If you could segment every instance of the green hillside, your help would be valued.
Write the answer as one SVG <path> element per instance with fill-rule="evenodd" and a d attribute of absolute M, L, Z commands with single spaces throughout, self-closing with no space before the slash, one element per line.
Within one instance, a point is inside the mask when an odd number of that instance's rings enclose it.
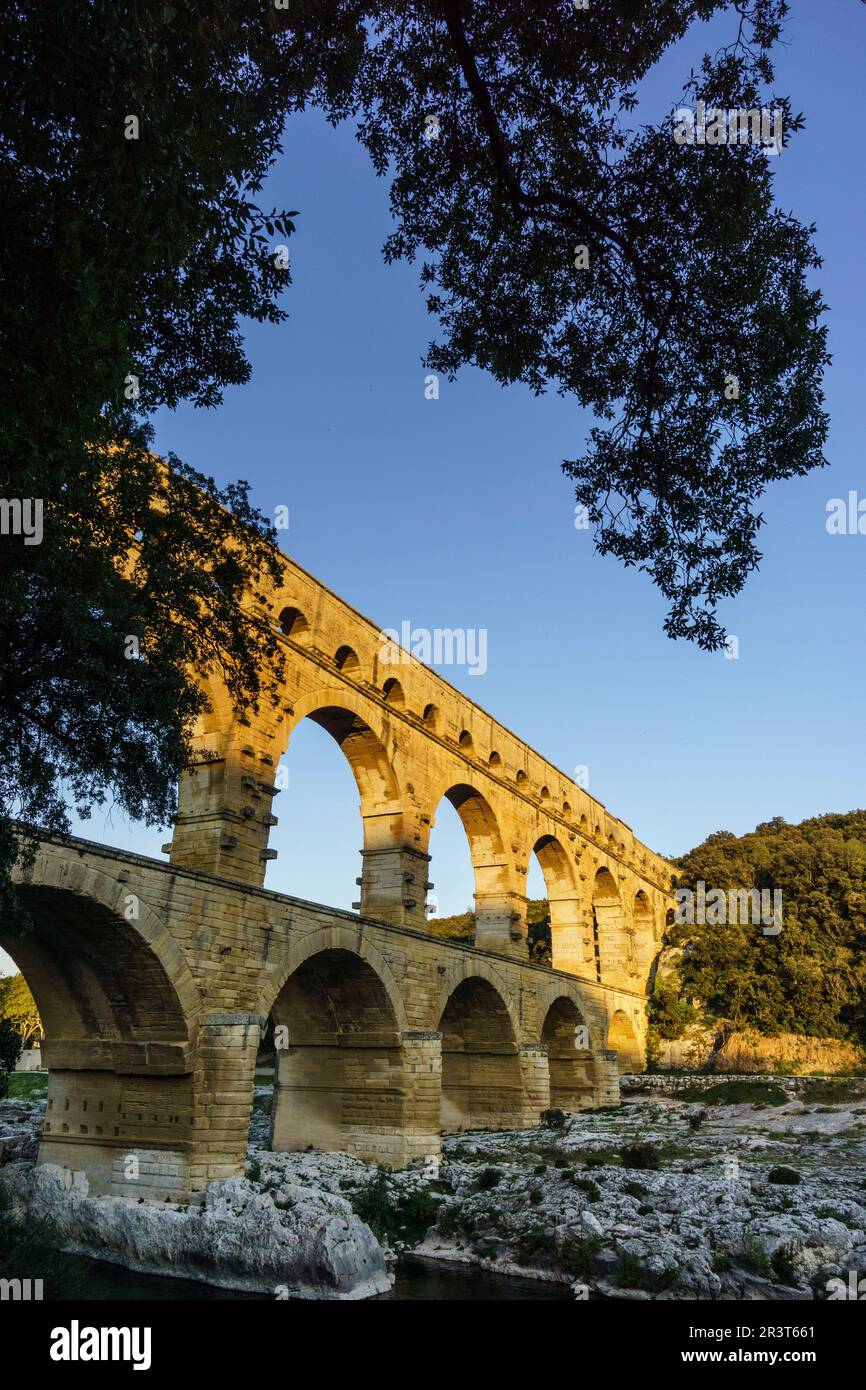
<path fill-rule="evenodd" d="M 779 816 L 741 837 L 720 830 L 676 862 L 681 886 L 694 890 L 701 879 L 708 889 L 779 889 L 782 894 L 782 931 L 776 936 L 765 935 L 760 925 L 672 925 L 667 929 L 666 944 L 685 948 L 674 978 L 674 988 L 661 991 L 654 1010 L 663 1025 L 665 1013 L 683 1009 L 683 1000 L 699 1000 L 711 1018 L 728 1020 L 735 1027 L 747 1025 L 768 1036 L 783 1032 L 866 1043 L 866 810 L 827 815 L 790 825 Z"/>

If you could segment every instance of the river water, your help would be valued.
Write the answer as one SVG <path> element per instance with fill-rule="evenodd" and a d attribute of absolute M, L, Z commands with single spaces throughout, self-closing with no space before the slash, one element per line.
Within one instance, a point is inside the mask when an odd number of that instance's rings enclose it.
<path fill-rule="evenodd" d="M 391 1292 L 373 1301 L 435 1301 L 524 1300 L 571 1301 L 569 1286 L 550 1282 L 507 1277 L 470 1267 L 450 1266 L 409 1256 L 400 1261 L 395 1285 Z M 67 1296 L 75 1300 L 188 1301 L 217 1300 L 272 1301 L 267 1295 L 217 1288 L 200 1282 L 137 1273 L 106 1262 L 83 1257 L 56 1255 L 57 1272 L 61 1274 L 67 1261 L 70 1278 Z M 45 1296 L 50 1299 L 51 1279 L 45 1285 Z"/>

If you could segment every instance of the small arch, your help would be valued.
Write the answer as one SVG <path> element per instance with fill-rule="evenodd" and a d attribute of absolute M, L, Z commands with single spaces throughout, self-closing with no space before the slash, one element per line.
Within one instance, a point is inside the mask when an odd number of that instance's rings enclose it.
<path fill-rule="evenodd" d="M 360 661 L 354 649 L 348 645 L 341 645 L 335 654 L 334 660 L 336 668 L 346 675 L 358 678 L 360 674 Z"/>
<path fill-rule="evenodd" d="M 501 755 L 495 750 L 492 750 L 489 756 L 488 762 L 490 767 L 500 767 L 502 763 Z"/>
<path fill-rule="evenodd" d="M 594 881 L 592 898 L 594 903 L 599 902 L 619 901 L 619 891 L 615 880 L 609 869 L 603 867 L 598 869 Z"/>
<path fill-rule="evenodd" d="M 540 792 L 540 799 L 543 801 L 550 801 L 550 793 L 549 789 L 547 785 L 542 785 Z"/>
<path fill-rule="evenodd" d="M 473 747 L 473 739 L 471 733 L 465 729 L 459 734 L 458 743 L 459 747 L 465 752 L 471 751 Z"/>
<path fill-rule="evenodd" d="M 551 960 L 554 969 L 577 973 L 583 961 L 583 935 L 581 902 L 573 863 L 562 844 L 554 836 L 544 835 L 536 841 L 533 850 L 543 875 L 548 906 Z"/>
<path fill-rule="evenodd" d="M 518 786 L 525 786 L 528 780 L 526 772 L 522 769 L 518 769 L 515 776 L 515 780 Z"/>
<path fill-rule="evenodd" d="M 553 1002 L 547 1012 L 542 1030 L 541 1041 L 547 1046 L 550 1083 L 550 1105 L 572 1114 L 592 1104 L 594 1090 L 594 1062 L 588 1028 L 581 1012 L 572 999 L 562 995 Z"/>
<path fill-rule="evenodd" d="M 507 1008 L 500 994 L 489 981 L 479 976 L 471 976 L 460 983 L 450 995 L 440 1018 L 439 1029 L 442 1035 L 442 1131 L 478 1128 L 505 1129 L 518 1127 L 523 1119 L 522 1082 L 516 1039 Z"/>
<path fill-rule="evenodd" d="M 597 870 L 593 883 L 592 896 L 592 924 L 596 977 L 598 982 L 628 984 L 627 969 L 624 960 L 630 953 L 628 934 L 624 930 L 623 910 L 617 883 L 609 869 L 602 867 Z"/>
<path fill-rule="evenodd" d="M 644 1068 L 644 1058 L 636 1030 L 632 1021 L 624 1010 L 617 1010 L 610 1021 L 607 1044 L 608 1048 L 617 1052 L 619 1072 L 641 1072 Z"/>
<path fill-rule="evenodd" d="M 633 911 L 635 924 L 637 926 L 652 927 L 653 921 L 653 912 L 650 900 L 646 892 L 641 888 L 635 895 Z"/>
<path fill-rule="evenodd" d="M 429 703 L 424 707 L 422 719 L 425 725 L 434 732 L 438 730 L 440 721 L 440 717 L 438 708 L 434 703 Z"/>
<path fill-rule="evenodd" d="M 308 635 L 310 630 L 310 625 L 306 617 L 298 607 L 286 606 L 279 614 L 279 624 L 283 634 L 295 641 L 300 641 Z"/>
<path fill-rule="evenodd" d="M 564 800 L 562 804 L 562 814 L 565 819 L 570 819 L 572 815 L 572 808 L 570 804 L 567 800 Z"/>
<path fill-rule="evenodd" d="M 553 898 L 575 891 L 575 882 L 570 859 L 562 845 L 553 835 L 544 835 L 537 840 L 533 847 L 533 852 L 537 856 L 545 877 L 549 897 Z"/>
<path fill-rule="evenodd" d="M 405 697 L 402 685 L 396 678 L 390 678 L 383 684 L 383 694 L 386 702 L 393 707 L 401 709 L 405 707 Z"/>
<path fill-rule="evenodd" d="M 580 828 L 582 832 L 588 833 L 589 829 L 589 823 L 587 818 L 585 814 L 582 814 L 580 818 Z"/>

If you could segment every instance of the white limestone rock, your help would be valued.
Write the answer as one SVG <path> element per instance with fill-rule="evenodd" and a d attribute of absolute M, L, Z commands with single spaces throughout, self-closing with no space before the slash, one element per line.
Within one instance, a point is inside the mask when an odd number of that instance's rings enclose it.
<path fill-rule="evenodd" d="M 285 1184 L 276 1195 L 261 1191 L 246 1179 L 237 1177 L 208 1185 L 202 1205 L 155 1204 L 108 1196 L 90 1197 L 85 1178 L 53 1165 L 42 1165 L 24 1175 L 19 1166 L 17 1200 L 31 1220 L 51 1222 L 60 1232 L 66 1249 L 120 1263 L 138 1271 L 205 1281 L 223 1287 L 269 1293 L 275 1298 L 362 1299 L 389 1291 L 392 1282 L 380 1244 L 343 1198 L 296 1184 Z M 3 1169 L 0 1181 L 5 1187 L 12 1169 Z"/>

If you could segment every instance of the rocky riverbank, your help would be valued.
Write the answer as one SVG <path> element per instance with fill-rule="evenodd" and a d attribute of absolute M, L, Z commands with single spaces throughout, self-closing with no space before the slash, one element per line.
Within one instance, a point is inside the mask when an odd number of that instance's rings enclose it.
<path fill-rule="evenodd" d="M 343 1154 L 267 1152 L 267 1087 L 258 1087 L 246 1177 L 212 1185 L 204 1209 L 153 1208 L 108 1198 L 61 1197 L 57 1172 L 35 1179 L 32 1158 L 15 1150 L 27 1137 L 9 1138 L 8 1101 L 0 1107 L 0 1142 L 13 1161 L 0 1168 L 0 1185 L 10 1191 L 35 1181 L 41 1194 L 50 1189 L 52 1219 L 65 1201 L 76 1208 L 78 1249 L 106 1230 L 128 1242 L 133 1258 L 174 1261 L 176 1272 L 240 1288 L 272 1288 L 295 1280 L 294 1290 L 310 1297 L 363 1297 L 387 1288 L 388 1272 L 401 1251 L 571 1285 L 577 1298 L 603 1296 L 621 1299 L 822 1299 L 847 1296 L 853 1277 L 866 1278 L 866 1096 L 860 1083 L 839 1080 L 796 1092 L 777 1082 L 741 1082 L 704 1092 L 699 1100 L 639 1095 L 615 1109 L 552 1119 L 553 1125 L 517 1132 L 481 1132 L 447 1136 L 439 1168 L 392 1173 Z M 32 1134 L 37 1106 L 18 1125 Z M 112 1202 L 136 1216 L 105 1211 Z"/>
<path fill-rule="evenodd" d="M 208 1185 L 203 1202 L 157 1204 L 107 1196 L 91 1197 L 85 1176 L 51 1165 L 34 1166 L 44 1102 L 0 1101 L 0 1218 L 11 1232 L 25 1228 L 64 1250 L 112 1261 L 139 1272 L 201 1281 L 225 1288 L 266 1293 L 275 1298 L 361 1299 L 388 1292 L 393 1280 L 382 1247 L 343 1195 L 309 1185 L 287 1168 L 267 1184 L 241 1176 Z M 10 1274 L 23 1278 L 27 1271 L 9 1270 Z"/>

